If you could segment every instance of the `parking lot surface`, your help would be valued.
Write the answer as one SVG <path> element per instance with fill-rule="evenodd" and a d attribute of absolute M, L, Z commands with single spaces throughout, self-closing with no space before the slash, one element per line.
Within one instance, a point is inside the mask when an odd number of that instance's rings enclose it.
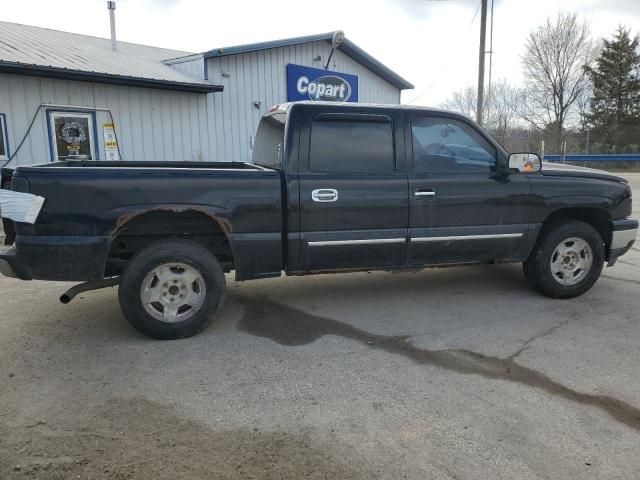
<path fill-rule="evenodd" d="M 230 283 L 227 301 L 216 321 L 199 336 L 172 342 L 153 341 L 136 332 L 121 315 L 114 288 L 85 293 L 66 306 L 56 300 L 68 284 L 14 281 L 0 276 L 0 478 L 189 478 L 596 479 L 636 479 L 640 470 L 640 244 L 608 270 L 590 292 L 573 300 L 550 300 L 528 289 L 519 265 L 465 267 L 408 273 L 362 273 Z M 640 217 L 640 174 L 628 174 L 634 189 L 634 217 Z"/>

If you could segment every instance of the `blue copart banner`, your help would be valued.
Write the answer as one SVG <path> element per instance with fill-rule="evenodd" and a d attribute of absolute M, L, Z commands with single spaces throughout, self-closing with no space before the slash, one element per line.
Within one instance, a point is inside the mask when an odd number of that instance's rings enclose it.
<path fill-rule="evenodd" d="M 358 77 L 354 75 L 308 67 L 294 64 L 287 64 L 287 101 L 305 100 L 349 102 L 358 102 Z"/>

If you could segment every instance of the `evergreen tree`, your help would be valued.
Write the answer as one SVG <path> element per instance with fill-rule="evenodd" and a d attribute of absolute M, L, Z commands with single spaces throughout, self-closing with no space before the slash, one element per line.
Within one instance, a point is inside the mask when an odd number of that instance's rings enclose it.
<path fill-rule="evenodd" d="M 620 26 L 611 40 L 604 40 L 603 48 L 597 60 L 594 68 L 586 68 L 591 80 L 593 94 L 590 105 L 590 112 L 587 116 L 587 120 L 592 129 L 592 138 L 606 151 L 618 153 L 637 148 L 640 141 L 640 54 L 638 50 L 639 41 L 637 36 L 632 38 L 629 30 Z"/>

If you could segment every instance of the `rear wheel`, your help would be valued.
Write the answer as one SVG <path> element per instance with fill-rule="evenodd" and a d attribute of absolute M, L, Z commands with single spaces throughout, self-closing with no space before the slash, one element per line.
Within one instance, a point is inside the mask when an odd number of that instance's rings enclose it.
<path fill-rule="evenodd" d="M 222 302 L 225 289 L 225 279 L 222 269 L 213 254 L 201 245 L 191 241 L 175 239 L 153 243 L 134 256 L 122 274 L 119 289 L 119 297 L 121 308 L 127 319 L 136 329 L 149 336 L 159 339 L 175 339 L 188 337 L 197 334 L 208 325 Z"/>
<path fill-rule="evenodd" d="M 524 263 L 524 271 L 527 281 L 538 291 L 551 298 L 569 298 L 581 295 L 591 288 L 600 276 L 603 266 L 605 253 L 603 240 L 598 232 L 588 223 L 572 220 L 555 223 L 544 229 L 539 240 L 529 258 Z"/>

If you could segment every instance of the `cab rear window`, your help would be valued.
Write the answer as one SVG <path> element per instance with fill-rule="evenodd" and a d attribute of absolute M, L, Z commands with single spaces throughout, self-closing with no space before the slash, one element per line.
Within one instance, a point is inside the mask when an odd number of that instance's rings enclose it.
<path fill-rule="evenodd" d="M 275 113 L 263 117 L 260 121 L 253 146 L 252 163 L 269 168 L 282 169 L 282 164 L 284 152 L 284 132 L 285 128 L 286 114 L 282 113 Z"/>

